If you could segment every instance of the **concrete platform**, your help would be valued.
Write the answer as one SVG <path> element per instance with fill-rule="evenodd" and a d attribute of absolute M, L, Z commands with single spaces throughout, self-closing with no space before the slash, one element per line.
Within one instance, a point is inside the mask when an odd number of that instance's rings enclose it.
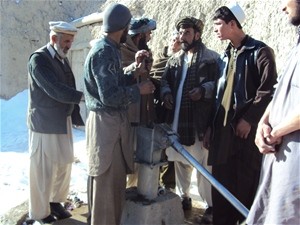
<path fill-rule="evenodd" d="M 183 211 L 180 197 L 172 192 L 168 191 L 164 194 L 150 200 L 143 198 L 143 196 L 139 195 L 136 188 L 127 189 L 126 196 L 126 202 L 121 222 L 122 225 L 139 225 L 143 224 L 148 225 L 184 225 L 184 211 Z"/>
<path fill-rule="evenodd" d="M 193 172 L 191 188 L 192 210 L 184 211 L 184 225 L 196 225 L 195 218 L 203 215 L 204 211 L 204 204 L 201 202 L 197 193 L 198 192 L 196 184 L 196 174 L 197 173 Z M 16 207 L 11 209 L 4 215 L 0 217 L 0 225 L 22 225 L 28 213 L 28 201 L 25 202 Z M 71 211 L 72 217 L 67 219 L 55 222 L 53 225 L 87 225 L 87 217 L 88 209 L 87 205 L 83 204 L 79 208 L 75 208 Z M 34 224 L 39 225 L 39 223 Z"/>

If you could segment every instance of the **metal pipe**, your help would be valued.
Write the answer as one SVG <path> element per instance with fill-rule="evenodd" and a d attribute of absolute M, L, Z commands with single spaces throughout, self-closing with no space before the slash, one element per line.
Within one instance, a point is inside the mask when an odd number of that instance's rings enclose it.
<path fill-rule="evenodd" d="M 193 166 L 210 182 L 212 186 L 216 188 L 219 192 L 221 194 L 242 214 L 246 219 L 249 212 L 250 211 L 221 184 L 191 155 L 178 141 L 178 139 L 176 135 L 169 135 L 168 138 L 170 142 L 172 147 L 186 159 Z"/>

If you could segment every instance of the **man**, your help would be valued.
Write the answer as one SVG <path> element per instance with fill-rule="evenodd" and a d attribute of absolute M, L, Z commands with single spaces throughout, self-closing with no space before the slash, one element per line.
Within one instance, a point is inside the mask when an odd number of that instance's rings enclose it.
<path fill-rule="evenodd" d="M 180 142 L 207 170 L 211 170 L 207 165 L 206 161 L 208 153 L 206 149 L 202 148 L 202 139 L 207 127 L 207 122 L 211 111 L 215 89 L 215 81 L 217 73 L 217 66 L 216 59 L 219 57 L 217 53 L 206 48 L 202 41 L 201 37 L 203 32 L 203 22 L 193 17 L 186 17 L 179 19 L 176 23 L 176 28 L 179 33 L 182 51 L 169 59 L 165 70 L 161 80 L 161 94 L 164 105 L 167 109 L 172 110 L 172 117 L 168 123 L 172 124 L 172 129 L 178 133 Z M 191 209 L 190 187 L 193 168 L 183 157 L 172 148 L 167 148 L 166 153 L 169 160 L 174 162 L 175 167 L 176 185 L 182 199 L 183 209 L 187 210 Z M 199 193 L 208 206 L 211 207 L 211 186 L 199 172 L 197 174 L 197 182 Z"/>
<path fill-rule="evenodd" d="M 164 46 L 161 52 L 159 52 L 156 58 L 153 63 L 150 73 L 150 76 L 156 79 L 160 80 L 164 72 L 168 59 L 173 55 L 181 50 L 181 45 L 179 39 L 179 34 L 177 30 L 174 30 L 171 34 L 169 40 L 168 39 L 168 44 Z"/>
<path fill-rule="evenodd" d="M 177 30 L 172 32 L 171 36 L 168 41 L 168 45 L 164 46 L 163 51 L 160 52 L 154 61 L 151 69 L 150 74 L 151 79 L 156 87 L 154 94 L 154 104 L 156 116 L 156 123 L 164 123 L 169 113 L 162 104 L 160 97 L 160 81 L 165 69 L 166 64 L 169 58 L 181 50 L 181 44 L 179 38 L 179 34 Z M 165 189 L 174 191 L 176 186 L 175 177 L 175 170 L 173 161 L 169 161 L 166 165 L 161 166 L 160 171 L 160 179 L 159 183 Z M 164 153 L 164 157 L 167 158 L 165 154 Z"/>
<path fill-rule="evenodd" d="M 260 185 L 253 204 L 249 213 L 246 223 L 250 225 L 255 224 L 300 224 L 300 171 L 299 167 L 300 155 L 300 101 L 299 97 L 300 71 L 300 0 L 285 0 L 283 11 L 287 14 L 292 25 L 298 26 L 298 41 L 297 45 L 291 52 L 285 65 L 287 66 L 283 73 L 278 79 L 278 84 L 272 100 L 259 123 L 256 134 L 255 142 L 261 153 L 265 154 L 263 161 L 262 173 L 260 179 Z"/>
<path fill-rule="evenodd" d="M 255 131 L 259 120 L 271 98 L 273 87 L 276 81 L 276 68 L 273 50 L 264 43 L 256 40 L 244 33 L 241 26 L 245 20 L 245 15 L 241 7 L 236 2 L 229 5 L 218 8 L 213 16 L 214 24 L 214 30 L 220 40 L 229 40 L 230 43 L 221 58 L 220 63 L 220 77 L 219 77 L 216 97 L 215 112 L 212 124 L 211 142 L 209 148 L 209 164 L 212 165 L 212 175 L 243 203 L 246 207 L 250 208 L 257 188 L 259 178 L 261 163 L 261 156 L 258 152 L 254 143 Z M 217 191 L 213 188 L 212 192 L 213 206 L 213 225 L 232 225 L 244 219 L 232 205 Z"/>
<path fill-rule="evenodd" d="M 156 21 L 151 19 L 145 18 L 136 19 L 132 18 L 129 27 L 128 35 L 126 39 L 126 42 L 121 45 L 122 64 L 126 73 L 135 69 L 134 74 L 135 78 L 134 82 L 139 83 L 148 79 L 149 79 L 149 74 L 152 64 L 152 54 L 147 44 L 151 39 L 152 31 L 156 29 Z M 134 145 L 133 147 L 136 151 L 136 130 L 138 126 L 152 127 L 155 118 L 154 105 L 153 93 L 147 95 L 143 95 L 139 101 L 130 105 L 128 111 L 129 116 L 129 120 L 131 127 L 130 132 Z M 138 164 L 135 164 L 133 174 L 129 174 L 127 177 L 127 188 L 137 186 L 138 178 Z M 148 51 L 149 55 L 142 60 L 141 64 L 137 66 L 135 64 L 131 64 L 135 61 L 135 54 L 140 50 L 144 50 Z"/>
<path fill-rule="evenodd" d="M 71 167 L 74 159 L 72 137 L 72 120 L 74 125 L 84 125 L 79 113 L 79 108 L 78 104 L 83 96 L 82 92 L 76 90 L 74 76 L 67 58 L 67 54 L 73 42 L 77 29 L 72 25 L 62 21 L 57 22 L 49 22 L 50 28 L 50 42 L 45 46 L 34 52 L 30 57 L 28 65 L 29 77 L 29 102 L 27 123 L 29 130 L 30 173 L 29 176 L 30 194 L 29 201 L 29 216 L 33 219 L 38 220 L 42 223 L 50 223 L 60 219 L 68 218 L 72 215 L 59 203 L 66 201 L 69 189 L 69 185 L 71 174 Z"/>
<path fill-rule="evenodd" d="M 88 160 L 88 172 L 90 183 L 88 189 L 88 193 L 91 217 L 90 224 L 95 225 L 120 224 L 122 212 L 125 201 L 126 173 L 131 172 L 133 168 L 133 153 L 129 138 L 128 105 L 139 100 L 141 94 L 147 94 L 152 93 L 155 89 L 154 85 L 149 81 L 145 81 L 138 84 L 134 84 L 127 87 L 125 81 L 132 82 L 133 77 L 128 75 L 124 75 L 121 62 L 120 43 L 125 43 L 128 30 L 128 26 L 132 16 L 128 8 L 121 4 L 112 3 L 103 11 L 103 30 L 104 34 L 102 38 L 94 44 L 87 57 L 84 67 L 84 78 L 86 106 L 90 112 L 86 124 L 86 129 Z M 142 59 L 147 56 L 146 52 L 140 51 L 136 53 L 136 65 L 140 64 Z"/>
<path fill-rule="evenodd" d="M 154 93 L 155 108 L 156 114 L 156 123 L 160 123 L 165 122 L 165 119 L 163 114 L 164 108 L 161 104 L 160 93 L 160 81 L 165 69 L 165 67 L 169 58 L 181 50 L 181 44 L 179 38 L 179 34 L 177 30 L 176 30 L 172 32 L 167 45 L 163 47 L 162 51 L 158 53 L 153 62 L 150 73 L 151 80 L 153 81 L 156 87 L 157 87 L 155 92 Z"/>
<path fill-rule="evenodd" d="M 133 69 L 130 65 L 135 61 L 135 55 L 137 51 L 141 50 L 145 50 L 149 52 L 149 57 L 145 57 L 141 64 L 138 68 L 135 73 L 136 77 L 135 78 L 137 83 L 149 79 L 149 74 L 153 61 L 152 54 L 148 46 L 148 42 L 152 39 L 151 38 L 152 31 L 156 29 L 156 21 L 151 19 L 146 18 L 142 18 L 138 19 L 132 19 L 129 27 L 128 36 L 125 43 L 121 44 L 121 48 L 122 62 L 125 72 Z M 140 125 L 145 126 L 152 126 L 155 118 L 154 107 L 153 94 L 142 96 L 141 101 L 136 104 L 132 104 L 129 108 L 129 118 L 131 123 Z"/>

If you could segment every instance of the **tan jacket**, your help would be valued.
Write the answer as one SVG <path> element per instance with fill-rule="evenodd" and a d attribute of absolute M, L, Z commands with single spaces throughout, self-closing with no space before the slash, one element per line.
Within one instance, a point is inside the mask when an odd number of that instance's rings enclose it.
<path fill-rule="evenodd" d="M 138 83 L 142 81 L 146 80 L 150 77 L 149 72 L 146 68 L 146 63 L 152 63 L 153 60 L 151 52 L 149 58 L 145 60 L 139 68 L 133 68 L 129 65 L 135 61 L 135 55 L 137 51 L 139 51 L 138 47 L 134 43 L 129 35 L 128 35 L 126 43 L 121 46 L 121 50 L 122 64 L 125 71 L 129 71 L 132 70 L 136 79 L 134 81 Z M 141 101 L 137 103 L 130 104 L 128 109 L 129 119 L 130 123 L 137 123 L 141 125 L 147 125 L 151 124 L 154 120 L 156 116 L 154 112 L 154 99 L 153 94 L 148 94 L 150 95 L 145 95 L 141 96 Z"/>

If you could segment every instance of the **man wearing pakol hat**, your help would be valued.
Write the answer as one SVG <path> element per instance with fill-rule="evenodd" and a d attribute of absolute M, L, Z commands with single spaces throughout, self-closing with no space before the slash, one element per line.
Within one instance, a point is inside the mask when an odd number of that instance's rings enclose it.
<path fill-rule="evenodd" d="M 144 18 L 132 18 L 129 25 L 129 29 L 127 38 L 125 43 L 121 44 L 121 51 L 122 63 L 125 72 L 133 70 L 135 76 L 135 80 L 134 82 L 138 83 L 145 80 L 149 79 L 149 74 L 152 64 L 153 59 L 152 54 L 147 44 L 151 39 L 152 31 L 156 29 L 156 21 L 152 19 Z M 154 110 L 154 100 L 152 93 L 148 95 L 143 95 L 139 101 L 130 105 L 128 111 L 129 117 L 129 121 L 131 124 L 131 137 L 136 141 L 136 130 L 137 126 L 152 126 L 156 116 Z M 128 175 L 127 183 L 127 187 L 137 186 L 138 170 L 138 166 L 139 165 L 135 164 L 133 174 Z M 131 63 L 135 62 L 135 53 L 140 50 L 148 51 L 149 55 L 142 60 L 141 64 L 137 66 Z"/>
<path fill-rule="evenodd" d="M 258 122 L 271 99 L 273 92 L 273 87 L 276 82 L 276 68 L 273 50 L 264 43 L 254 39 L 243 32 L 242 26 L 245 21 L 245 14 L 239 4 L 234 2 L 226 6 L 223 6 L 217 9 L 213 17 L 214 23 L 214 30 L 220 40 L 229 40 L 230 42 L 224 53 L 220 59 L 220 72 L 216 96 L 215 108 L 210 132 L 210 136 L 208 131 L 205 140 L 205 144 L 209 149 L 209 157 L 208 161 L 212 168 L 212 175 L 222 184 L 249 209 L 253 201 L 258 184 L 262 160 L 262 156 L 255 145 L 254 140 Z M 232 225 L 241 222 L 245 219 L 217 190 L 213 189 L 212 196 L 214 208 L 213 209 L 213 225 Z"/>
<path fill-rule="evenodd" d="M 29 91 L 29 101 L 27 123 L 29 130 L 30 171 L 29 178 L 30 193 L 29 202 L 29 217 L 42 223 L 50 223 L 60 219 L 70 218 L 71 214 L 60 204 L 67 200 L 68 195 L 72 164 L 74 160 L 72 133 L 72 124 L 77 125 L 84 125 L 79 112 L 79 108 L 78 104 L 83 97 L 83 93 L 76 90 L 74 76 L 67 58 L 67 54 L 73 42 L 77 29 L 71 24 L 61 21 L 49 22 L 50 28 L 50 42 L 45 46 L 37 50 L 31 55 L 28 63 Z"/>
<path fill-rule="evenodd" d="M 152 31 L 156 29 L 156 21 L 152 19 L 144 18 L 137 19 L 133 18 L 130 23 L 128 34 L 126 42 L 121 45 L 122 62 L 126 72 L 131 70 L 131 67 L 129 65 L 135 61 L 135 55 L 137 51 L 141 50 L 145 50 L 149 52 L 149 56 L 144 58 L 141 64 L 138 68 L 135 73 L 136 81 L 137 83 L 141 81 L 149 79 L 149 73 L 151 69 L 153 60 L 152 53 L 148 47 L 148 43 L 151 39 Z M 136 105 L 131 105 L 129 110 L 129 114 L 130 122 L 135 123 L 142 125 L 152 125 L 155 117 L 154 113 L 153 100 L 153 94 L 145 96 L 142 96 L 141 101 Z"/>
<path fill-rule="evenodd" d="M 179 40 L 181 44 L 181 51 L 171 57 L 168 61 L 163 75 L 161 79 L 161 96 L 164 106 L 171 111 L 171 116 L 167 122 L 171 125 L 173 130 L 178 133 L 180 143 L 189 151 L 207 170 L 211 170 L 207 165 L 207 158 L 208 154 L 207 150 L 202 147 L 202 139 L 208 125 L 207 123 L 212 107 L 215 88 L 215 83 L 217 72 L 217 59 L 219 55 L 205 46 L 202 41 L 202 37 L 204 25 L 202 21 L 193 17 L 182 17 L 176 23 L 176 28 L 179 33 Z M 193 166 L 171 147 L 166 149 L 166 153 L 169 161 L 174 161 L 176 182 L 176 188 L 182 199 L 182 205 L 184 210 L 190 210 L 192 206 L 190 191 L 191 179 Z M 208 181 L 198 172 L 197 175 L 197 184 L 200 197 L 207 203 L 208 210 L 207 213 L 211 213 L 211 187 Z"/>
<path fill-rule="evenodd" d="M 84 67 L 84 81 L 86 106 L 90 112 L 87 119 L 86 126 L 86 145 L 88 156 L 88 173 L 89 177 L 88 192 L 90 215 L 88 223 L 94 225 L 119 225 L 121 221 L 122 210 L 125 203 L 126 174 L 132 171 L 133 167 L 133 149 L 130 138 L 128 115 L 128 105 L 135 102 L 139 101 L 141 95 L 152 93 L 155 89 L 154 85 L 149 81 L 144 81 L 134 85 L 134 76 L 128 74 L 124 74 L 121 61 L 120 44 L 125 42 L 127 36 L 129 23 L 132 17 L 128 8 L 122 4 L 112 3 L 104 10 L 103 17 L 103 37 L 94 44 L 89 53 L 86 59 Z M 136 60 L 134 64 L 139 65 L 142 59 L 148 55 L 146 51 L 138 51 L 135 56 Z"/>

